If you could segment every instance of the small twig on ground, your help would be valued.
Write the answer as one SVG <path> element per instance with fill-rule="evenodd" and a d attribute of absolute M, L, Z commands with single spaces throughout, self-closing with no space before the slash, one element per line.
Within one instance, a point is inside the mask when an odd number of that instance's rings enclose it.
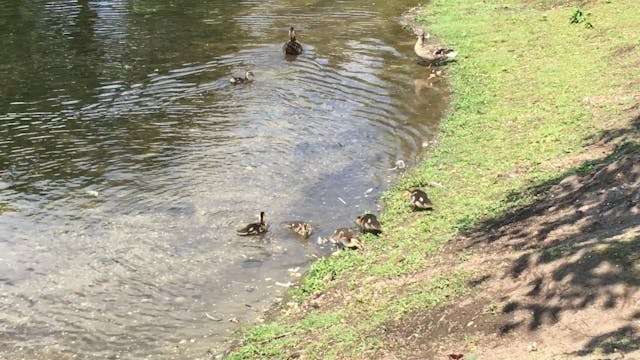
<path fill-rule="evenodd" d="M 264 344 L 271 341 L 285 337 L 291 335 L 295 333 L 295 331 L 290 331 L 292 332 L 283 333 L 262 341 L 257 344 Z"/>

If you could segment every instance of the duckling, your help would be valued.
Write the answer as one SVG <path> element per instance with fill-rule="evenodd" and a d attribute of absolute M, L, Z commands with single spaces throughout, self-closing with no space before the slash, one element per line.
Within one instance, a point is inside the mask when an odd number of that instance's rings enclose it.
<path fill-rule="evenodd" d="M 414 211 L 419 210 L 433 210 L 433 204 L 430 200 L 425 192 L 419 189 L 409 189 L 411 190 L 406 190 L 403 194 L 404 197 L 409 197 Z"/>
<path fill-rule="evenodd" d="M 443 48 L 430 44 L 425 44 L 424 40 L 429 37 L 428 34 L 425 38 L 425 34 L 423 30 L 419 30 L 418 34 L 418 38 L 415 44 L 414 49 L 415 53 L 421 58 L 425 59 L 428 63 L 427 69 L 431 69 L 432 65 L 434 62 L 446 59 L 454 58 L 457 54 L 453 49 L 447 49 Z"/>
<path fill-rule="evenodd" d="M 292 223 L 287 223 L 285 226 L 290 229 L 295 233 L 306 239 L 310 236 L 314 229 L 310 224 L 303 222 L 290 222 Z"/>
<path fill-rule="evenodd" d="M 328 240 L 335 244 L 338 248 L 341 247 L 351 249 L 362 249 L 364 248 L 362 244 L 359 239 L 355 236 L 353 234 L 348 228 L 339 228 L 334 231 L 333 235 Z"/>
<path fill-rule="evenodd" d="M 302 53 L 303 49 L 301 43 L 297 41 L 294 28 L 292 25 L 289 30 L 289 38 L 290 40 L 283 45 L 283 52 L 288 55 L 299 55 Z"/>
<path fill-rule="evenodd" d="M 265 220 L 265 211 L 261 211 L 259 217 L 259 223 L 253 223 L 249 224 L 241 229 L 236 230 L 237 234 L 238 235 L 242 236 L 257 235 L 265 233 L 267 230 L 267 226 Z"/>
<path fill-rule="evenodd" d="M 229 81 L 233 84 L 238 84 L 249 83 L 253 81 L 255 77 L 253 72 L 249 70 L 244 70 L 246 71 L 238 71 L 232 74 L 232 76 Z"/>
<path fill-rule="evenodd" d="M 376 216 L 368 213 L 363 215 L 356 218 L 355 223 L 360 229 L 362 233 L 371 233 L 377 235 L 382 233 L 382 227 Z"/>

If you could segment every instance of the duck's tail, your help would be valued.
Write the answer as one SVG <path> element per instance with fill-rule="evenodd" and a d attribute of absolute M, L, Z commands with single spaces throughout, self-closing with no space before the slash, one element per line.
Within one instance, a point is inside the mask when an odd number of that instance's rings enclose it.
<path fill-rule="evenodd" d="M 448 58 L 454 58 L 457 54 L 457 52 L 452 49 L 437 49 L 439 50 L 435 51 L 434 55 L 443 57 Z"/>
<path fill-rule="evenodd" d="M 236 234 L 240 236 L 246 236 L 250 235 L 250 232 L 248 228 L 244 228 L 242 229 L 238 229 L 236 230 Z"/>
<path fill-rule="evenodd" d="M 283 50 L 285 54 L 292 55 L 300 55 L 303 51 L 302 45 L 294 39 L 288 42 L 283 45 Z"/>

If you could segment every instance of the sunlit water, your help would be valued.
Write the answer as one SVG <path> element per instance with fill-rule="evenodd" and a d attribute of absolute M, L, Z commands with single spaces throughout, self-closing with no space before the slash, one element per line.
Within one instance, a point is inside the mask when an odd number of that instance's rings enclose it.
<path fill-rule="evenodd" d="M 312 259 L 330 252 L 314 242 L 317 236 L 328 236 L 336 227 L 352 225 L 354 217 L 364 211 L 377 211 L 377 200 L 385 185 L 400 174 L 395 162 L 414 163 L 425 139 L 430 139 L 446 106 L 446 87 L 427 78 L 427 72 L 416 63 L 412 35 L 400 28 L 396 19 L 412 2 L 372 3 L 368 1 L 211 1 L 207 2 L 139 1 L 18 1 L 0 0 L 0 327 L 0 359 L 60 359 L 78 355 L 81 359 L 196 358 L 220 351 L 226 334 L 237 326 L 255 321 L 294 279 L 291 272 L 304 272 Z M 239 238 L 233 230 L 257 219 L 258 211 L 265 210 L 271 230 L 263 238 Z M 310 220 L 318 230 L 309 242 L 302 241 L 280 225 L 287 220 Z M 285 59 L 280 50 L 292 23 L 306 51 L 296 59 Z M 248 86 L 231 86 L 228 75 L 243 68 L 254 69 L 257 80 Z"/>

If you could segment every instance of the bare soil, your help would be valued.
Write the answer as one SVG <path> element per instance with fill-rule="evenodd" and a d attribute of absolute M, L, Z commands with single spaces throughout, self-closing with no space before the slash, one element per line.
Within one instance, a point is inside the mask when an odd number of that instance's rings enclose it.
<path fill-rule="evenodd" d="M 475 291 L 472 297 L 431 312 L 415 312 L 384 326 L 384 336 L 388 347 L 380 357 L 387 359 L 447 359 L 450 353 L 462 353 L 468 359 L 640 359 L 640 146 L 631 140 L 640 138 L 640 98 L 633 93 L 634 104 L 620 117 L 615 118 L 599 113 L 599 105 L 622 99 L 584 99 L 602 118 L 604 131 L 583 154 L 564 159 L 553 167 L 565 168 L 582 164 L 582 173 L 565 176 L 528 190 L 540 193 L 540 198 L 532 205 L 496 219 L 487 220 L 479 229 L 459 237 L 448 245 L 445 254 L 455 254 L 465 251 L 474 254 L 461 266 L 475 275 L 470 284 Z M 450 266 L 457 266 L 457 257 L 451 255 Z"/>

